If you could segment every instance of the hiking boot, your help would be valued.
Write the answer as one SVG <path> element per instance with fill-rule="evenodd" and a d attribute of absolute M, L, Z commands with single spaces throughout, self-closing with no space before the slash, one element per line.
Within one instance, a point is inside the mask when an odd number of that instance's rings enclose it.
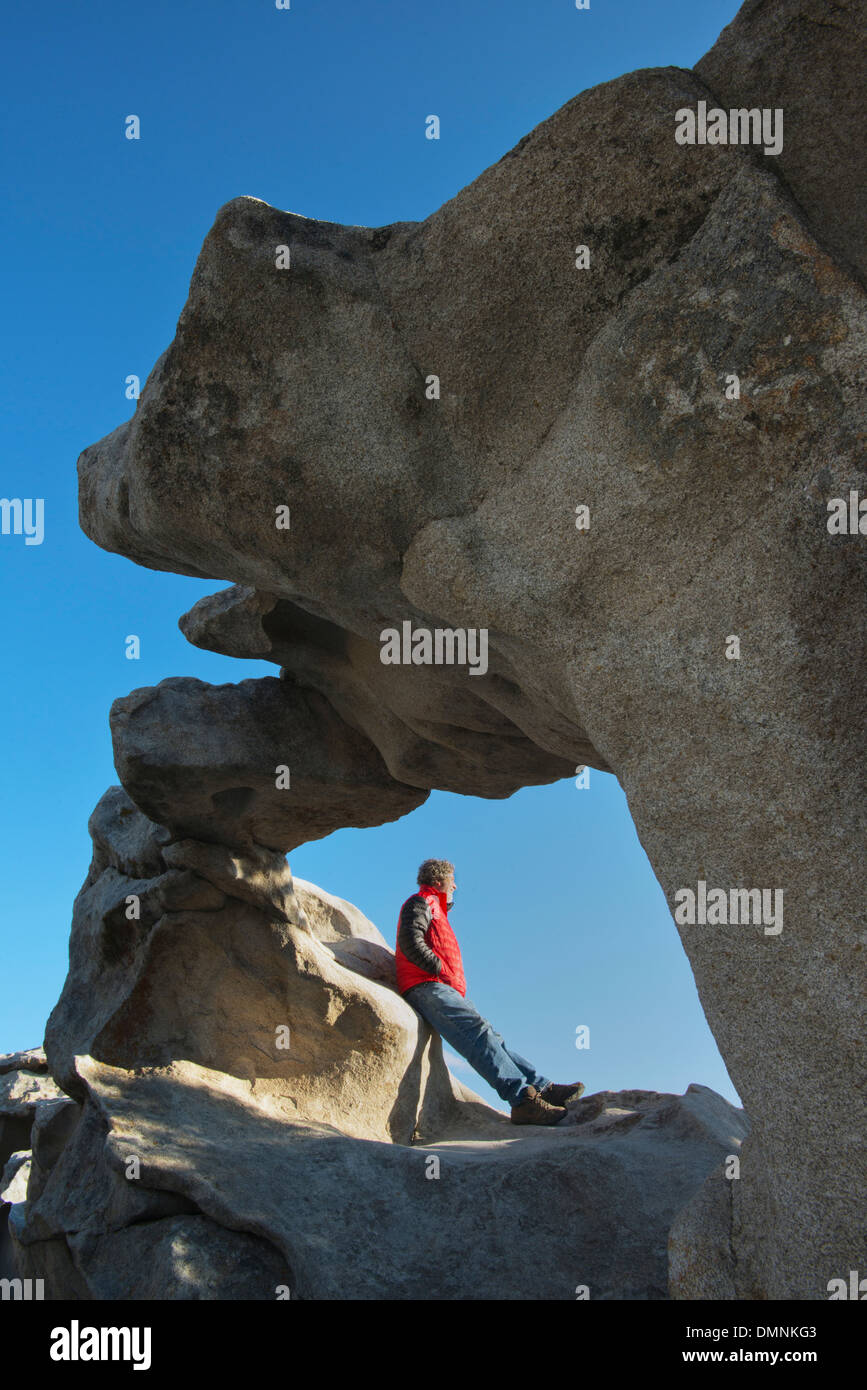
<path fill-rule="evenodd" d="M 565 1107 L 555 1106 L 542 1099 L 534 1087 L 529 1085 L 522 1101 L 511 1109 L 511 1122 L 515 1124 L 552 1125 L 559 1123 L 567 1114 Z"/>
<path fill-rule="evenodd" d="M 564 1106 L 575 1100 L 579 1099 L 585 1089 L 584 1083 L 559 1084 L 551 1083 L 539 1093 L 543 1100 L 552 1105 L 559 1106 Z"/>

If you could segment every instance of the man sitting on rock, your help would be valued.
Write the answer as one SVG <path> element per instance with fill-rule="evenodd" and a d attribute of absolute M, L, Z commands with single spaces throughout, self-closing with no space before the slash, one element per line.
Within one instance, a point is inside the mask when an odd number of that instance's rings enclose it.
<path fill-rule="evenodd" d="M 460 949 L 447 917 L 455 890 L 454 865 L 447 860 L 427 859 L 420 866 L 417 877 L 419 891 L 407 899 L 400 910 L 397 934 L 396 965 L 398 991 L 448 1044 L 467 1061 L 511 1107 L 511 1121 L 516 1124 L 552 1125 L 566 1117 L 565 1103 L 582 1095 L 584 1083 L 552 1084 L 528 1061 L 506 1048 L 503 1039 L 467 997 Z"/>

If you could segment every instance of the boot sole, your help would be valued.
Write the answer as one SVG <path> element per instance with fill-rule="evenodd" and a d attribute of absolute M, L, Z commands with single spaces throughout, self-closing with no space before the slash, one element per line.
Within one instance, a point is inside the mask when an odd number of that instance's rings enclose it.
<path fill-rule="evenodd" d="M 517 1125 L 532 1125 L 538 1127 L 549 1127 L 560 1123 L 566 1116 L 568 1112 L 563 1108 L 562 1113 L 552 1117 L 530 1118 L 525 1119 L 510 1116 L 511 1122 Z"/>

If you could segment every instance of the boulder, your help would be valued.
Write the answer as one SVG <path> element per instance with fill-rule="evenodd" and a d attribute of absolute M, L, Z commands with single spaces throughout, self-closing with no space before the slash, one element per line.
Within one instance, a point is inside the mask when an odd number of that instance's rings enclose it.
<path fill-rule="evenodd" d="M 178 838 L 198 839 L 250 850 L 255 844 L 283 853 L 306 841 L 320 838 L 345 825 L 370 826 L 398 818 L 422 803 L 428 794 L 394 781 L 374 746 L 345 723 L 320 694 L 274 678 L 243 681 L 237 685 L 212 686 L 192 678 L 169 678 L 154 688 L 142 688 L 113 703 L 111 717 L 115 762 L 122 784 L 136 806 Z"/>
<path fill-rule="evenodd" d="M 30 1176 L 31 1160 L 30 1151 L 19 1151 L 11 1155 L 7 1161 L 0 1177 L 0 1208 L 21 1202 L 26 1199 L 28 1181 Z"/>
<path fill-rule="evenodd" d="M 0 1055 L 0 1077 L 12 1071 L 22 1071 L 36 1073 L 47 1073 L 48 1069 L 47 1061 L 43 1047 L 20 1050 L 13 1053 Z"/>
<path fill-rule="evenodd" d="M 62 1093 L 50 1075 L 40 1067 L 43 1058 L 39 1058 L 40 1071 L 17 1069 L 0 1072 L 0 1170 L 13 1153 L 30 1148 L 30 1132 L 39 1108 L 62 1097 Z M 19 1059 L 27 1054 L 17 1053 L 9 1056 Z"/>
<path fill-rule="evenodd" d="M 12 1204 L 23 1201 L 32 1172 L 31 1149 L 34 1133 L 68 1102 L 48 1071 L 48 1061 L 42 1047 L 0 1055 L 0 1187 L 0 1278 L 16 1278 L 18 1273 L 7 1228 L 8 1216 Z"/>
<path fill-rule="evenodd" d="M 149 1200 L 172 1193 L 192 1203 L 200 1214 L 141 1220 L 112 1231 L 95 1193 L 63 1212 L 69 1180 L 56 1170 L 39 1202 L 14 1208 L 12 1226 L 21 1265 L 28 1277 L 45 1277 L 47 1298 L 82 1296 L 119 1298 L 292 1298 L 306 1300 L 666 1299 L 667 1241 L 672 1220 L 725 1155 L 738 1152 L 746 1127 L 744 1114 L 704 1087 L 690 1086 L 684 1096 L 642 1092 L 604 1093 L 597 1118 L 539 1130 L 510 1130 L 505 1115 L 441 1128 L 438 1140 L 410 1145 L 351 1137 L 336 1127 L 288 1115 L 241 1081 L 185 1061 L 135 1073 L 79 1056 L 76 1066 L 88 1089 L 87 1110 L 105 1123 L 101 1161 L 92 1138 L 86 1147 L 94 1170 L 114 1174 L 115 1189 L 141 1187 Z M 233 1295 L 226 1271 L 240 1267 L 241 1293 Z M 137 1183 L 118 1177 L 136 1161 Z"/>
<path fill-rule="evenodd" d="M 279 1113 L 334 1124 L 347 1134 L 408 1143 L 415 1132 L 431 1134 L 461 1111 L 490 1110 L 447 1072 L 439 1039 L 395 989 L 393 952 L 358 910 L 306 883 L 299 903 L 285 858 L 256 844 L 248 854 L 212 843 L 183 840 L 164 845 L 153 879 L 134 878 L 143 865 L 138 855 L 122 868 L 130 799 L 111 788 L 92 819 L 99 827 L 91 870 L 75 904 L 70 943 L 70 968 L 61 997 L 47 1023 L 45 1045 L 53 1075 L 80 1104 L 87 1096 L 75 1062 L 81 1053 L 121 1067 L 162 1067 L 179 1058 L 240 1079 Z M 166 893 L 172 875 L 183 884 L 182 900 Z M 109 845 L 114 861 L 96 872 Z"/>

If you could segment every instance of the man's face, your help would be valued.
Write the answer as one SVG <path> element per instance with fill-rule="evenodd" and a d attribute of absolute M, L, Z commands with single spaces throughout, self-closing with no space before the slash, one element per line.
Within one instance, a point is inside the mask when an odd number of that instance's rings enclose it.
<path fill-rule="evenodd" d="M 443 889 L 448 903 L 452 902 L 456 885 L 454 874 L 450 872 L 443 885 Z"/>

